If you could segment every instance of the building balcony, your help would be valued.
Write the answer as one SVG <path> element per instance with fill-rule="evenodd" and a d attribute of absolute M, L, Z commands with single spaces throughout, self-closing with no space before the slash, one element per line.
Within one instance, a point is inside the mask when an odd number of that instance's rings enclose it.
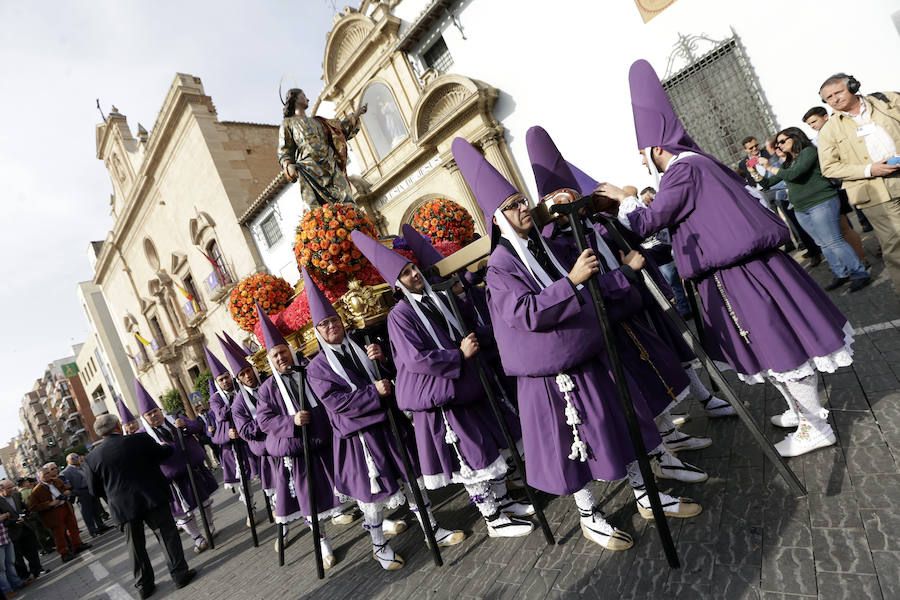
<path fill-rule="evenodd" d="M 214 269 L 205 279 L 207 285 L 210 293 L 210 299 L 215 302 L 219 302 L 230 294 L 235 285 L 234 281 L 228 273 L 221 269 Z"/>
<path fill-rule="evenodd" d="M 104 401 L 99 401 L 95 402 L 91 402 L 90 406 L 92 413 L 95 417 L 108 412 L 108 409 Z"/>
<path fill-rule="evenodd" d="M 200 307 L 196 301 L 188 300 L 183 305 L 183 309 L 187 319 L 187 327 L 195 327 L 205 319 L 206 314 L 206 310 Z"/>

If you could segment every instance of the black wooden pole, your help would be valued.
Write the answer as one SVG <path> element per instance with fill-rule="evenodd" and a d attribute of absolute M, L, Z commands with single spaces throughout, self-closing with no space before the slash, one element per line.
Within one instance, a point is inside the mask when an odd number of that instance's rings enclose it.
<path fill-rule="evenodd" d="M 434 529 L 430 521 L 426 504 L 424 500 L 410 456 L 408 449 L 402 438 L 395 413 L 396 408 L 386 399 L 382 404 L 388 419 L 390 428 L 402 460 L 405 473 L 419 511 L 420 519 L 435 565 L 439 567 L 443 566 L 443 560 L 434 533 Z M 375 371 L 376 380 L 382 379 L 380 367 L 377 361 L 372 361 Z M 370 335 L 365 335 L 366 346 L 371 344 Z"/>
<path fill-rule="evenodd" d="M 324 578 L 324 569 L 321 548 L 320 533 L 316 495 L 315 478 L 312 469 L 312 459 L 309 441 L 308 424 L 301 426 L 302 443 L 304 452 L 304 460 L 307 484 L 308 505 L 310 511 L 311 527 L 313 535 L 314 551 L 314 557 L 316 564 L 317 576 L 320 580 Z M 295 366 L 294 370 L 300 374 L 299 391 L 299 405 L 300 411 L 306 411 L 306 376 L 305 369 L 301 366 Z"/>
<path fill-rule="evenodd" d="M 597 278 L 592 276 L 586 282 L 592 299 L 595 312 L 600 323 L 617 390 L 617 395 L 622 408 L 633 447 L 657 527 L 660 539 L 670 567 L 679 569 L 680 563 L 659 496 L 655 478 L 647 454 L 625 374 Z M 578 214 L 589 207 L 589 197 L 584 197 L 577 201 L 567 204 L 558 204 L 550 208 L 552 212 L 567 216 L 571 225 L 571 231 L 579 253 L 583 253 L 587 248 L 582 219 Z"/>
<path fill-rule="evenodd" d="M 252 505 L 252 492 L 247 471 L 249 471 L 249 462 L 244 451 L 243 441 L 240 439 L 234 439 L 231 443 L 231 447 L 234 455 L 245 501 L 245 505 L 254 547 L 259 547 L 259 542 L 256 527 L 255 516 Z"/>
<path fill-rule="evenodd" d="M 215 548 L 210 526 L 201 502 L 192 467 L 188 455 L 184 441 L 183 433 L 181 428 L 175 427 L 181 451 L 184 457 L 190 485 L 201 519 L 209 548 L 213 549 Z"/>

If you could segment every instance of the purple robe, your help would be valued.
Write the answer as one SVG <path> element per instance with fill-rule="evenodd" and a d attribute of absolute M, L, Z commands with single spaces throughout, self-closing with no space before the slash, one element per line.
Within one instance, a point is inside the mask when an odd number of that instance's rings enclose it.
<path fill-rule="evenodd" d="M 506 373 L 518 379 L 518 398 L 529 485 L 553 494 L 572 494 L 595 478 L 610 481 L 625 477 L 625 466 L 635 458 L 603 342 L 602 333 L 586 287 L 577 292 L 565 277 L 542 290 L 520 259 L 504 246 L 497 246 L 488 262 L 487 282 L 494 333 Z M 620 343 L 628 383 L 644 442 L 649 450 L 662 442 L 653 420 L 654 415 L 644 395 L 641 378 L 647 379 L 646 370 L 638 361 L 625 359 L 627 345 Z M 555 380 L 558 373 L 568 373 L 576 387 L 570 398 L 582 421 L 577 430 L 588 448 L 588 459 L 584 462 L 568 459 L 573 439 L 572 427 L 566 424 L 565 399 Z M 631 285 L 620 270 L 599 276 L 604 295 L 612 299 L 630 297 Z M 633 375 L 636 362 L 639 367 L 637 376 Z"/>
<path fill-rule="evenodd" d="M 218 392 L 211 395 L 209 401 L 209 409 L 216 421 L 215 430 L 209 438 L 221 448 L 220 461 L 223 472 L 223 482 L 227 488 L 240 484 L 236 460 L 239 452 L 242 456 L 241 473 L 250 473 L 250 481 L 259 476 L 259 459 L 249 451 L 246 444 L 241 440 L 231 440 L 229 433 L 230 428 L 237 428 L 234 423 L 232 412 L 232 405 L 235 392 L 230 393 L 231 398 L 222 398 L 221 394 Z M 236 448 L 239 444 L 243 446 L 240 449 Z"/>
<path fill-rule="evenodd" d="M 265 434 L 260 428 L 258 423 L 247 406 L 242 392 L 239 388 L 235 394 L 235 400 L 231 406 L 234 423 L 240 437 L 245 441 L 258 465 L 258 472 L 263 490 L 275 490 L 275 473 L 279 466 L 279 460 L 267 453 L 265 443 Z M 258 394 L 258 389 L 253 392 L 248 392 L 248 395 Z M 251 401 L 255 398 L 251 397 Z"/>
<path fill-rule="evenodd" d="M 206 454 L 202 446 L 194 436 L 206 433 L 202 422 L 180 416 L 185 422 L 186 433 L 183 438 L 187 456 L 187 462 L 178 441 L 177 434 L 172 433 L 173 440 L 169 441 L 161 436 L 159 442 L 173 447 L 173 454 L 159 465 L 163 473 L 169 481 L 173 499 L 170 505 L 171 512 L 176 519 L 197 508 L 197 502 L 191 487 L 186 462 L 191 466 L 201 503 L 205 502 L 218 487 L 215 477 L 205 465 Z"/>
<path fill-rule="evenodd" d="M 462 467 L 453 447 L 445 442 L 444 415 L 459 439 L 458 446 L 461 455 L 470 469 L 497 471 L 492 478 L 502 476 L 506 472 L 505 464 L 499 465 L 501 450 L 506 447 L 503 435 L 489 406 L 473 361 L 463 359 L 457 343 L 452 340 L 444 327 L 437 323 L 431 323 L 441 344 L 438 348 L 408 301 L 404 300 L 393 307 L 388 318 L 388 331 L 397 374 L 395 392 L 399 409 L 412 411 L 418 454 L 427 489 L 436 489 L 447 485 Z"/>
<path fill-rule="evenodd" d="M 382 403 L 374 384 L 354 370 L 346 369 L 347 374 L 357 388 L 354 392 L 350 385 L 332 369 L 324 353 L 320 353 L 309 362 L 308 375 L 310 386 L 325 407 L 333 430 L 334 466 L 335 487 L 339 493 L 362 502 L 382 502 L 401 490 L 397 480 L 407 481 L 400 452 L 393 437 Z M 410 450 L 416 476 L 420 475 L 416 456 L 412 429 L 404 416 L 398 422 L 405 443 Z M 363 439 L 379 475 L 377 479 L 381 491 L 372 492 L 367 464 L 360 435 Z"/>
<path fill-rule="evenodd" d="M 294 417 L 287 412 L 275 377 L 281 376 L 277 373 L 270 377 L 260 386 L 257 407 L 257 421 L 262 432 L 266 435 L 265 442 L 268 453 L 272 456 L 281 459 L 287 458 L 291 469 L 283 467 L 276 472 L 276 517 L 282 522 L 292 520 L 301 516 L 310 516 L 307 488 L 307 480 L 300 426 L 294 425 Z M 307 408 L 312 414 L 308 432 L 317 504 L 320 519 L 330 515 L 340 503 L 334 492 L 334 458 L 332 444 L 332 431 L 324 407 L 319 402 L 316 407 Z"/>
<path fill-rule="evenodd" d="M 728 363 L 749 383 L 762 382 L 763 376 L 776 373 L 803 376 L 810 373 L 809 361 L 838 353 L 842 356 L 817 361 L 817 368 L 833 371 L 836 367 L 850 362 L 849 343 L 847 320 L 818 285 L 797 262 L 777 248 L 788 240 L 788 230 L 776 215 L 763 207 L 733 178 L 709 158 L 701 155 L 685 155 L 669 165 L 660 182 L 660 188 L 653 203 L 648 208 L 640 208 L 627 215 L 631 228 L 641 237 L 669 227 L 676 265 L 682 276 L 697 281 L 707 335 L 707 350 L 714 359 Z"/>

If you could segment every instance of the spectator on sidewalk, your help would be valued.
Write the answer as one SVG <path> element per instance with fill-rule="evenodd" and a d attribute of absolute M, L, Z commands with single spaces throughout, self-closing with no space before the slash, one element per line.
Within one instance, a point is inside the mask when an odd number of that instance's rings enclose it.
<path fill-rule="evenodd" d="M 98 513 L 98 501 L 88 490 L 86 474 L 82 466 L 83 459 L 78 453 L 71 453 L 66 457 L 67 467 L 59 473 L 71 486 L 72 495 L 80 508 L 82 519 L 92 537 L 96 537 L 112 529 L 103 522 Z"/>
<path fill-rule="evenodd" d="M 10 513 L 11 517 L 6 521 L 9 535 L 15 550 L 15 562 L 17 573 L 23 579 L 35 578 L 50 570 L 44 570 L 39 557 L 39 545 L 37 537 L 34 532 L 28 525 L 28 520 L 32 518 L 26 506 L 12 481 L 5 479 L 0 481 L 0 513 L 5 512 Z"/>
<path fill-rule="evenodd" d="M 16 572 L 15 563 L 15 551 L 8 530 L 8 524 L 13 514 L 3 511 L 0 515 L 0 591 L 8 598 L 14 596 L 14 590 L 22 587 L 24 583 L 19 577 Z"/>
<path fill-rule="evenodd" d="M 45 526 L 36 513 L 29 511 L 29 518 L 26 523 L 34 532 L 38 539 L 40 546 L 40 554 L 45 555 L 49 554 L 54 550 L 53 533 Z M 36 484 L 36 480 L 31 476 L 20 478 L 17 482 L 17 487 L 23 503 L 27 508 L 32 490 Z"/>
<path fill-rule="evenodd" d="M 55 471 L 48 465 L 44 465 L 39 472 L 40 483 L 34 487 L 30 496 L 28 506 L 30 510 L 38 513 L 42 521 L 53 533 L 57 551 L 64 563 L 75 558 L 75 554 L 91 547 L 90 544 L 82 542 L 74 512 L 68 500 L 71 495 L 70 486 L 51 474 Z"/>
<path fill-rule="evenodd" d="M 113 519 L 123 527 L 132 560 L 135 583 L 141 598 L 147 598 L 155 591 L 155 576 L 145 543 L 144 526 L 150 527 L 165 551 L 169 571 L 177 589 L 186 586 L 196 575 L 196 571 L 188 568 L 178 531 L 169 507 L 172 498 L 168 480 L 161 471 L 160 463 L 174 455 L 172 446 L 157 443 L 145 432 L 123 436 L 117 416 L 105 413 L 96 419 L 93 430 L 103 441 L 87 456 L 88 488 L 93 495 L 106 498 Z"/>
<path fill-rule="evenodd" d="M 818 152 L 823 176 L 842 180 L 851 204 L 861 208 L 868 218 L 881 245 L 885 267 L 892 280 L 896 292 L 900 295 L 900 164 L 887 164 L 900 156 L 900 94 L 889 92 L 883 93 L 877 92 L 864 97 L 858 94 L 860 82 L 851 76 L 839 73 L 828 78 L 819 89 L 821 97 L 835 112 L 820 130 Z"/>
<path fill-rule="evenodd" d="M 795 212 L 789 201 L 786 183 L 782 181 L 767 190 L 759 188 L 765 196 L 771 195 L 772 200 L 770 204 L 774 203 L 775 211 L 779 213 L 783 221 L 787 224 L 796 243 L 796 248 L 793 243 L 786 244 L 784 248 L 786 252 L 792 252 L 797 248 L 805 251 L 803 257 L 809 261 L 809 267 L 815 267 L 823 261 L 821 251 L 808 232 L 802 228 L 796 217 Z M 769 155 L 770 165 L 778 167 L 782 166 L 782 159 L 776 151 L 775 142 L 777 136 L 773 135 L 766 139 L 766 150 Z M 759 174 L 765 175 L 765 167 L 757 164 Z"/>
<path fill-rule="evenodd" d="M 853 250 L 841 236 L 840 221 L 840 203 L 835 188 L 829 180 L 821 175 L 816 148 L 805 134 L 797 127 L 790 127 L 778 132 L 776 146 L 784 155 L 784 167 L 773 167 L 766 158 L 759 160 L 769 173 L 765 178 L 754 173 L 754 179 L 767 189 L 779 181 L 787 182 L 789 197 L 801 226 L 809 232 L 822 249 L 834 276 L 833 281 L 824 287 L 826 291 L 834 290 L 851 281 L 850 291 L 855 292 L 867 286 L 871 281 L 868 272 Z"/>

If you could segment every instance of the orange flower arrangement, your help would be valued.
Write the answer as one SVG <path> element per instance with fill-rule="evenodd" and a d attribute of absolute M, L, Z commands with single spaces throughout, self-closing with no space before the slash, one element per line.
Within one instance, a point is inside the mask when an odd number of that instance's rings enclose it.
<path fill-rule="evenodd" d="M 273 314 L 281 311 L 289 304 L 293 291 L 292 287 L 282 278 L 263 273 L 249 276 L 240 281 L 231 293 L 228 305 L 233 319 L 242 329 L 249 332 L 253 331 L 258 319 L 255 307 L 256 303 L 268 314 Z"/>
<path fill-rule="evenodd" d="M 342 284 L 353 278 L 368 265 L 368 261 L 350 241 L 350 233 L 356 229 L 372 237 L 377 237 L 377 232 L 373 223 L 366 213 L 351 204 L 331 203 L 313 209 L 304 216 L 296 232 L 294 251 L 298 264 L 307 268 L 311 276 L 324 288 Z"/>
<path fill-rule="evenodd" d="M 420 207 L 413 216 L 412 224 L 415 229 L 430 238 L 433 244 L 443 241 L 452 241 L 464 245 L 472 241 L 474 234 L 474 221 L 470 214 L 459 204 L 447 199 L 438 198 L 429 201 Z"/>

